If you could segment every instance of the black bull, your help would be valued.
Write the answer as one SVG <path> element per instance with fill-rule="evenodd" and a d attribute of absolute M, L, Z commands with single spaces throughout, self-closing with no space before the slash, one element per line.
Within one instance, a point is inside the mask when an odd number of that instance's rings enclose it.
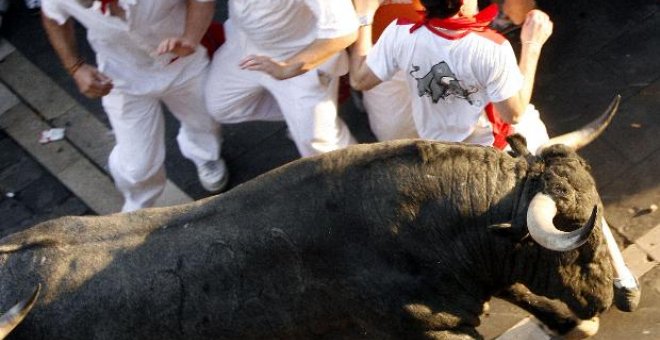
<path fill-rule="evenodd" d="M 0 239 L 0 308 L 7 308 L 40 283 L 43 287 L 38 302 L 12 335 L 15 339 L 173 339 L 332 338 L 401 339 L 446 338 L 462 335 L 480 337 L 475 331 L 484 302 L 497 295 L 529 310 L 552 328 L 563 333 L 606 310 L 612 303 L 612 270 L 600 232 L 587 233 L 581 247 L 561 252 L 548 250 L 527 236 L 525 218 L 531 198 L 540 191 L 556 200 L 558 212 L 555 221 L 559 229 L 574 230 L 589 220 L 595 205 L 600 216 L 602 206 L 586 163 L 563 144 L 549 147 L 538 157 L 514 157 L 491 148 L 423 141 L 405 141 L 359 146 L 287 164 L 225 194 L 189 204 L 100 217 L 64 217 Z"/>

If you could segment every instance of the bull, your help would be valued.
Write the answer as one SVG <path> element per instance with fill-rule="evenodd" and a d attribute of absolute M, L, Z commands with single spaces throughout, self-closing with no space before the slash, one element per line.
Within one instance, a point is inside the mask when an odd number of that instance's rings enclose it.
<path fill-rule="evenodd" d="M 446 62 L 443 61 L 432 66 L 427 74 L 420 78 L 415 77 L 413 73 L 419 71 L 419 66 L 413 66 L 409 74 L 416 80 L 418 93 L 419 97 L 426 96 L 430 96 L 433 103 L 437 103 L 440 99 L 444 99 L 452 95 L 466 100 L 470 104 L 474 104 L 473 103 L 469 96 L 477 90 L 468 91 L 461 86 L 459 81 L 451 70 Z"/>
<path fill-rule="evenodd" d="M 573 150 L 596 137 L 608 123 L 618 106 L 618 98 L 597 123 L 560 140 L 571 145 L 551 143 L 536 156 L 527 151 L 521 138 L 511 138 L 512 154 L 481 146 L 414 140 L 357 146 L 311 158 L 301 159 L 269 172 L 226 193 L 188 204 L 107 216 L 58 218 L 0 239 L 0 309 L 13 304 L 19 296 L 27 296 L 32 287 L 41 287 L 0 319 L 0 338 L 18 325 L 11 335 L 16 339 L 256 339 L 287 338 L 424 339 L 481 338 L 477 331 L 484 304 L 495 295 L 526 309 L 558 333 L 581 332 L 585 336 L 594 334 L 593 321 L 612 304 L 614 275 L 603 232 L 603 207 L 587 165 Z"/>

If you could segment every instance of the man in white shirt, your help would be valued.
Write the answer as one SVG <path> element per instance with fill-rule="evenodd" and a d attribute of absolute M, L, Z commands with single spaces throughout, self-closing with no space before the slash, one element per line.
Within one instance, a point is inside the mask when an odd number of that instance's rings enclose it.
<path fill-rule="evenodd" d="M 205 49 L 199 44 L 211 21 L 215 6 L 214 0 L 44 0 L 42 4 L 43 23 L 52 45 L 82 93 L 91 98 L 102 97 L 102 102 L 115 134 L 116 144 L 109 157 L 109 167 L 117 187 L 126 199 L 121 211 L 131 211 L 151 206 L 162 192 L 166 182 L 164 163 L 165 154 L 164 125 L 161 102 L 165 104 L 182 125 L 177 138 L 182 154 L 196 164 L 201 183 L 210 192 L 222 191 L 227 182 L 227 168 L 220 156 L 219 126 L 208 114 L 205 106 L 203 89 L 208 60 Z M 98 68 L 87 63 L 78 55 L 72 18 L 87 28 L 87 37 L 96 54 Z"/>
<path fill-rule="evenodd" d="M 400 20 L 389 25 L 372 50 L 370 27 L 360 27 L 358 40 L 352 49 L 351 58 L 351 85 L 358 90 L 368 90 L 395 75 L 397 71 L 404 70 L 407 74 L 406 80 L 412 96 L 413 119 L 419 136 L 428 139 L 471 143 L 503 147 L 502 142 L 510 131 L 498 131 L 499 126 L 505 126 L 498 118 L 509 124 L 520 123 L 528 110 L 540 49 L 552 32 L 552 23 L 543 12 L 536 10 L 530 12 L 521 33 L 523 45 L 520 62 L 517 66 L 515 56 L 508 40 L 486 27 L 497 12 L 493 6 L 477 14 L 477 0 L 421 0 L 427 11 L 425 20 L 415 23 Z M 358 14 L 367 17 L 373 15 L 379 4 L 379 0 L 354 0 Z M 547 134 L 541 122 L 542 132 Z"/>
<path fill-rule="evenodd" d="M 337 93 L 339 76 L 348 72 L 348 60 L 343 50 L 355 40 L 358 22 L 350 0 L 229 0 L 229 18 L 224 25 L 227 42 L 214 54 L 207 89 L 207 105 L 211 114 L 221 123 L 235 123 L 252 120 L 285 120 L 292 138 L 302 156 L 309 156 L 341 148 L 355 142 L 344 122 L 337 115 Z"/>

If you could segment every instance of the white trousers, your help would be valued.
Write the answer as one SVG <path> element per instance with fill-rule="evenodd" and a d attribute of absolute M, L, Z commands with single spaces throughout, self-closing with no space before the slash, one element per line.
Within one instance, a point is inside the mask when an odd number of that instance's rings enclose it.
<path fill-rule="evenodd" d="M 541 119 L 539 111 L 535 109 L 534 105 L 529 104 L 526 109 L 526 110 L 519 123 L 512 125 L 512 129 L 511 133 L 518 133 L 526 139 L 528 150 L 533 154 L 537 154 L 539 147 L 549 141 L 549 136 L 545 125 Z M 508 145 L 507 150 L 510 148 Z"/>
<path fill-rule="evenodd" d="M 297 149 L 303 157 L 314 155 L 342 148 L 355 142 L 347 126 L 337 115 L 337 96 L 339 77 L 327 74 L 317 69 L 311 70 L 301 75 L 285 80 L 277 80 L 265 73 L 240 69 L 238 65 L 247 54 L 232 35 L 232 30 L 226 26 L 227 42 L 216 51 L 212 61 L 206 92 L 206 101 L 209 112 L 219 123 L 235 123 L 254 120 L 285 120 Z"/>
<path fill-rule="evenodd" d="M 109 157 L 109 167 L 117 188 L 122 194 L 125 200 L 122 210 L 124 212 L 152 206 L 165 187 L 166 177 L 164 165 L 165 153 L 165 128 L 161 102 L 165 104 L 172 113 L 181 123 L 177 138 L 182 155 L 198 164 L 210 160 L 217 160 L 220 154 L 219 126 L 207 113 L 203 92 L 206 76 L 203 72 L 196 77 L 180 83 L 175 83 L 161 94 L 150 96 L 136 96 L 114 91 L 103 98 L 103 105 L 108 116 L 116 137 L 116 144 Z"/>

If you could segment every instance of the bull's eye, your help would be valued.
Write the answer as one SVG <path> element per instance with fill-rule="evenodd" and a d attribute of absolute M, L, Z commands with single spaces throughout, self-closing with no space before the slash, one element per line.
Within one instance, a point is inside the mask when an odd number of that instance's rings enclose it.
<path fill-rule="evenodd" d="M 562 186 L 557 185 L 552 188 L 552 192 L 554 196 L 559 197 L 563 197 L 567 196 L 567 190 Z"/>

